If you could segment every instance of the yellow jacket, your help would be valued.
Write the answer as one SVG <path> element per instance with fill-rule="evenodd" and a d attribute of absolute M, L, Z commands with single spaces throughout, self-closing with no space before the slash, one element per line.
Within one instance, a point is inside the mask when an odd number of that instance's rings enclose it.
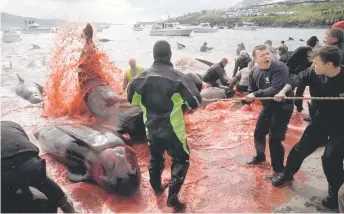
<path fill-rule="evenodd" d="M 126 74 L 128 81 L 129 82 L 143 70 L 143 67 L 139 66 L 136 66 L 136 73 L 134 77 L 131 75 L 131 68 L 130 68 L 126 70 Z"/>

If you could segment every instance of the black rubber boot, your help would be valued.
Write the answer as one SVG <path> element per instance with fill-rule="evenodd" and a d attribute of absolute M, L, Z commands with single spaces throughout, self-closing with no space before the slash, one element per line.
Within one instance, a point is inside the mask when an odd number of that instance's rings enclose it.
<path fill-rule="evenodd" d="M 164 168 L 164 164 L 162 164 L 156 168 L 151 166 L 151 164 L 149 167 L 150 183 L 156 195 L 159 195 L 163 193 L 166 188 L 167 188 L 168 184 L 166 184 L 162 185 L 161 176 L 162 173 Z"/>
<path fill-rule="evenodd" d="M 184 182 L 189 166 L 189 162 L 187 162 L 183 164 L 176 163 L 172 163 L 172 176 L 170 184 L 167 202 L 167 206 L 175 208 L 176 211 L 181 211 L 185 209 L 185 204 L 179 201 L 178 196 L 178 194 Z"/>
<path fill-rule="evenodd" d="M 246 164 L 250 165 L 254 165 L 261 164 L 261 163 L 266 161 L 266 158 L 264 154 L 260 154 L 255 156 L 251 159 L 253 160 L 248 161 Z"/>
<path fill-rule="evenodd" d="M 330 194 L 326 196 L 322 201 L 323 206 L 330 209 L 338 209 L 338 195 L 334 194 Z"/>
<path fill-rule="evenodd" d="M 293 180 L 293 175 L 290 173 L 286 171 L 282 172 L 284 173 L 280 173 L 272 179 L 272 183 L 275 187 L 279 187 L 284 186 L 292 182 Z"/>

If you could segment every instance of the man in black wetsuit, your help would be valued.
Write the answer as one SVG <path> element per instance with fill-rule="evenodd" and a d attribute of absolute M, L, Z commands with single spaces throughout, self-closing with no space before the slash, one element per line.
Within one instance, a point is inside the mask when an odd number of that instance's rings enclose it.
<path fill-rule="evenodd" d="M 228 63 L 228 59 L 224 58 L 218 63 L 216 63 L 210 67 L 203 77 L 203 81 L 210 85 L 214 87 L 219 87 L 221 86 L 217 83 L 218 79 L 224 86 L 229 86 L 229 80 L 226 74 L 225 68 Z"/>
<path fill-rule="evenodd" d="M 296 49 L 290 56 L 286 63 L 289 69 L 290 76 L 291 75 L 296 75 L 303 71 L 311 66 L 312 63 L 310 62 L 308 58 L 310 53 L 314 47 L 318 44 L 319 40 L 316 36 L 312 36 L 311 38 L 307 40 L 307 44 L 306 46 L 302 46 Z M 301 85 L 297 87 L 295 96 L 300 97 L 302 97 L 305 90 L 305 85 Z M 303 111 L 302 100 L 295 100 L 294 104 L 297 108 L 297 111 L 299 112 Z"/>
<path fill-rule="evenodd" d="M 265 151 L 266 143 L 266 135 L 269 134 L 269 144 L 272 168 L 274 172 L 269 178 L 271 178 L 279 173 L 283 171 L 284 149 L 282 143 L 285 139 L 288 124 L 293 111 L 293 101 L 287 101 L 283 103 L 279 103 L 275 101 L 265 100 L 267 101 L 262 101 L 263 107 L 258 118 L 254 134 L 254 142 L 256 150 L 256 156 L 247 164 L 259 164 L 266 161 Z M 270 97 L 275 95 L 283 88 L 287 81 L 289 72 L 287 66 L 283 63 L 279 61 L 272 61 L 268 47 L 264 45 L 258 45 L 253 50 L 252 54 L 257 65 L 252 70 L 249 76 L 249 81 L 248 94 L 244 100 L 232 106 L 232 110 L 235 110 L 245 104 L 253 102 L 256 97 Z M 292 91 L 287 96 L 293 96 Z"/>
<path fill-rule="evenodd" d="M 156 194 L 161 194 L 167 186 L 161 184 L 161 174 L 164 168 L 164 162 L 165 160 L 163 156 L 165 151 L 172 158 L 171 181 L 170 181 L 167 205 L 173 207 L 177 210 L 183 210 L 186 206 L 178 200 L 178 195 L 188 171 L 189 165 L 189 158 L 190 152 L 188 148 L 185 129 L 185 124 L 183 116 L 182 106 L 186 105 L 190 108 L 194 109 L 198 107 L 201 102 L 200 93 L 193 81 L 186 75 L 174 69 L 170 60 L 172 55 L 169 43 L 165 41 L 158 41 L 153 48 L 154 61 L 153 65 L 140 73 L 128 86 L 128 99 L 131 104 L 140 106 L 143 111 L 143 117 L 147 132 L 147 135 L 150 152 L 150 163 L 149 167 L 150 183 Z"/>
<path fill-rule="evenodd" d="M 2 195 L 1 200 L 1 213 L 57 213 L 57 207 L 60 207 L 64 212 L 73 213 L 75 212 L 72 204 L 67 198 L 62 189 L 52 180 L 46 175 L 46 162 L 39 157 L 39 150 L 29 139 L 26 133 L 19 124 L 9 121 L 1 121 L 1 191 Z M 35 194 L 31 191 L 29 187 L 35 188 L 44 194 L 48 199 L 35 199 Z"/>
<path fill-rule="evenodd" d="M 312 102 L 315 107 L 316 112 L 303 134 L 300 140 L 292 149 L 289 154 L 285 170 L 272 180 L 272 184 L 276 186 L 281 186 L 291 182 L 293 180 L 293 176 L 300 168 L 304 159 L 313 153 L 319 147 L 325 145 L 325 150 L 322 159 L 322 165 L 329 185 L 328 196 L 322 201 L 323 205 L 329 208 L 338 208 L 338 191 L 344 181 L 343 158 L 344 160 L 344 100 L 313 100 Z M 275 100 L 282 101 L 286 93 L 301 84 L 308 85 L 310 89 L 310 93 L 312 97 L 344 97 L 344 67 L 340 66 L 341 58 L 341 52 L 336 46 L 325 46 L 313 53 L 312 57 L 314 72 L 313 70 L 302 72 L 298 75 L 290 78 L 287 85 L 275 96 Z"/>

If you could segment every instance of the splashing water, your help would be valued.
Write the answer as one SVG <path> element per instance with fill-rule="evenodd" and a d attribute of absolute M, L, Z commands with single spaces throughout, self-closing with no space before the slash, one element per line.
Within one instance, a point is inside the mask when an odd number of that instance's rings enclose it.
<path fill-rule="evenodd" d="M 51 70 L 47 79 L 47 83 L 44 88 L 45 93 L 44 100 L 45 107 L 43 112 L 43 116 L 48 117 L 59 117 L 67 115 L 71 117 L 80 115 L 88 111 L 84 101 L 84 92 L 93 88 L 80 89 L 80 85 L 87 85 L 95 76 L 98 77 L 100 82 L 109 86 L 116 92 L 120 92 L 121 90 L 122 77 L 121 72 L 109 58 L 108 54 L 97 48 L 97 44 L 91 45 L 83 44 L 85 43 L 80 36 L 81 33 L 79 25 L 74 25 L 61 30 L 55 43 L 55 47 L 51 57 Z M 80 68 L 80 64 L 84 64 L 84 68 Z"/>

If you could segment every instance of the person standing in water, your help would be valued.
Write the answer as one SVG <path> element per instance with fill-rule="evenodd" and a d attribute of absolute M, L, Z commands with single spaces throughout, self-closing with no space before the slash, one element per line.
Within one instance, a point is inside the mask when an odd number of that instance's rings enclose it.
<path fill-rule="evenodd" d="M 135 59 L 131 59 L 130 58 L 129 63 L 130 68 L 125 71 L 124 80 L 123 79 L 123 84 L 122 88 L 124 92 L 125 91 L 128 85 L 128 83 L 132 81 L 132 79 L 136 77 L 143 69 L 143 67 L 139 66 L 136 65 L 136 61 Z"/>
<path fill-rule="evenodd" d="M 186 207 L 178 198 L 178 194 L 184 182 L 189 166 L 189 157 L 190 153 L 187 143 L 182 107 L 185 103 L 190 108 L 195 109 L 200 105 L 201 101 L 200 94 L 195 85 L 189 77 L 173 68 L 173 64 L 170 62 L 172 54 L 170 44 L 165 41 L 159 41 L 155 43 L 153 50 L 154 61 L 153 65 L 140 73 L 129 85 L 127 91 L 127 97 L 129 102 L 134 105 L 140 106 L 143 111 L 143 117 L 147 132 L 148 143 L 150 151 L 150 162 L 149 167 L 150 183 L 156 194 L 161 194 L 167 186 L 166 184 L 162 185 L 161 177 L 164 167 L 165 158 L 163 157 L 165 150 L 172 159 L 171 177 L 167 202 L 168 207 L 173 207 L 177 210 L 182 210 Z"/>
<path fill-rule="evenodd" d="M 272 46 L 272 41 L 270 40 L 266 40 L 268 41 L 265 41 L 264 45 L 266 45 L 270 53 L 270 57 L 271 57 L 273 61 L 278 61 L 277 50 L 273 47 Z"/>
<path fill-rule="evenodd" d="M 219 87 L 221 86 L 217 83 L 218 79 L 224 86 L 229 86 L 229 81 L 228 77 L 224 68 L 225 68 L 228 63 L 228 59 L 224 58 L 218 63 L 216 63 L 209 68 L 203 77 L 203 81 L 212 86 L 213 87 Z"/>
<path fill-rule="evenodd" d="M 258 118 L 254 134 L 254 143 L 256 150 L 256 156 L 246 164 L 255 165 L 260 164 L 266 161 L 265 151 L 266 145 L 266 135 L 269 134 L 269 144 L 272 168 L 274 172 L 273 175 L 269 175 L 268 178 L 272 178 L 282 172 L 284 168 L 283 162 L 284 160 L 284 148 L 282 143 L 285 139 L 288 124 L 293 112 L 293 102 L 289 100 L 285 102 L 281 103 L 272 100 L 262 100 L 263 107 Z M 256 97 L 271 97 L 275 95 L 283 88 L 287 81 L 289 73 L 286 65 L 279 61 L 272 61 L 268 47 L 264 45 L 259 45 L 254 48 L 252 53 L 254 61 L 256 64 L 249 76 L 249 80 L 248 95 L 246 95 L 245 100 L 235 103 L 231 108 L 232 110 L 236 110 L 245 104 L 248 104 L 254 101 Z M 292 97 L 293 93 L 289 92 L 288 96 Z"/>
<path fill-rule="evenodd" d="M 343 161 L 344 157 L 344 100 L 313 100 L 312 102 L 317 112 L 312 118 L 310 123 L 305 130 L 299 142 L 293 147 L 288 156 L 286 166 L 282 174 L 281 173 L 272 180 L 272 184 L 278 187 L 290 183 L 293 179 L 293 175 L 298 172 L 302 164 L 303 160 L 313 153 L 318 148 L 325 145 L 325 150 L 322 159 L 323 169 L 328 182 L 328 196 L 322 202 L 323 206 L 333 209 L 338 208 L 338 191 L 344 181 Z M 292 88 L 301 84 L 309 85 L 310 93 L 312 97 L 344 97 L 344 66 L 340 64 L 342 59 L 340 50 L 334 46 L 325 46 L 312 53 L 311 57 L 313 62 L 312 66 L 315 72 L 301 72 L 299 75 L 291 77 L 286 85 L 275 97 L 276 101 L 281 102 L 285 96 L 286 93 L 292 90 Z"/>
<path fill-rule="evenodd" d="M 255 64 L 253 62 L 249 62 L 248 67 L 241 69 L 231 81 L 229 87 L 229 89 L 233 90 L 234 88 L 235 86 L 236 88 L 236 90 L 241 93 L 242 92 L 247 92 L 249 83 L 249 75 L 251 71 Z"/>
<path fill-rule="evenodd" d="M 207 52 L 208 50 L 212 50 L 213 48 L 214 47 L 209 47 L 207 46 L 207 42 L 203 42 L 205 43 L 200 47 L 200 52 Z"/>

